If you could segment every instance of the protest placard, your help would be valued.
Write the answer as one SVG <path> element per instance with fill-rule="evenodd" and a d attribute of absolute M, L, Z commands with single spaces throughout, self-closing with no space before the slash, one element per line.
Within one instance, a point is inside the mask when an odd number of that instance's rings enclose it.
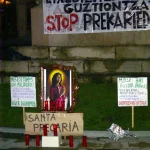
<path fill-rule="evenodd" d="M 36 107 L 36 94 L 35 81 L 35 77 L 26 77 L 28 76 L 22 77 L 24 76 L 15 77 L 11 76 L 10 78 L 11 94 L 11 106 L 14 107 Z"/>
<path fill-rule="evenodd" d="M 147 81 L 147 77 L 139 77 L 135 78 L 119 78 L 117 79 L 118 91 L 118 106 L 120 107 L 127 106 L 131 106 L 132 108 L 132 128 L 134 128 L 134 106 L 148 106 L 148 90 Z"/>
<path fill-rule="evenodd" d="M 148 106 L 148 95 L 147 78 L 145 77 L 141 77 L 139 78 L 118 78 L 118 105 L 119 107 L 126 106 Z"/>

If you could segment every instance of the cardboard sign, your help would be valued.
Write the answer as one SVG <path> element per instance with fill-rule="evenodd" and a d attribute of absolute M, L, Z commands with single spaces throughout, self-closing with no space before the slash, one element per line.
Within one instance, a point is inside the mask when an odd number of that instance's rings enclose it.
<path fill-rule="evenodd" d="M 43 135 L 43 125 L 46 124 L 47 124 L 47 129 L 49 133 L 50 130 L 53 131 L 53 124 L 57 124 L 58 132 L 60 132 L 61 135 L 66 136 L 72 135 L 75 136 L 82 136 L 83 134 L 83 113 L 26 113 L 25 130 L 25 134 L 35 135 L 40 134 L 38 135 Z"/>
<path fill-rule="evenodd" d="M 148 93 L 147 82 L 147 78 L 145 77 L 141 77 L 137 78 L 118 78 L 118 106 L 148 106 Z"/>
<path fill-rule="evenodd" d="M 36 107 L 36 94 L 35 81 L 35 77 L 24 76 L 14 77 L 11 76 L 10 78 L 11 92 L 11 106 L 14 107 Z"/>

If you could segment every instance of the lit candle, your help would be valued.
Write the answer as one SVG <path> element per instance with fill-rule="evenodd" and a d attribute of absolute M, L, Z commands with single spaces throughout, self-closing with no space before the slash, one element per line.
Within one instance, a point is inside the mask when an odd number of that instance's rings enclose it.
<path fill-rule="evenodd" d="M 45 111 L 48 111 L 48 101 L 46 99 L 45 104 Z"/>
<path fill-rule="evenodd" d="M 50 110 L 50 100 L 51 99 L 47 98 L 48 104 L 48 110 Z"/>
<path fill-rule="evenodd" d="M 69 146 L 72 147 L 73 147 L 73 136 L 70 136 L 69 139 Z"/>
<path fill-rule="evenodd" d="M 62 111 L 66 110 L 65 109 L 65 100 L 62 100 L 61 103 Z"/>
<path fill-rule="evenodd" d="M 43 125 L 43 128 L 44 136 L 47 136 L 47 124 Z"/>
<path fill-rule="evenodd" d="M 53 124 L 53 128 L 54 136 L 57 136 L 57 125 L 55 124 Z"/>
<path fill-rule="evenodd" d="M 29 134 L 26 134 L 25 136 L 25 140 L 26 146 L 29 146 Z"/>
<path fill-rule="evenodd" d="M 36 146 L 40 146 L 40 136 L 38 135 L 36 135 Z"/>
<path fill-rule="evenodd" d="M 82 147 L 87 147 L 87 138 L 88 137 L 84 136 L 82 138 Z"/>

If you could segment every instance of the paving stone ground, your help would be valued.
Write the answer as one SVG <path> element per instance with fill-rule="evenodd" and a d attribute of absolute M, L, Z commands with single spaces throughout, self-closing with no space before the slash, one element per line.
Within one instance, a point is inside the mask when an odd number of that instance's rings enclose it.
<path fill-rule="evenodd" d="M 40 147 L 36 147 L 35 136 L 31 136 L 30 141 L 30 145 L 28 146 L 25 145 L 24 136 L 24 129 L 9 128 L 1 127 L 0 128 L 0 150 L 3 149 L 10 149 L 14 150 L 18 149 L 19 150 L 24 149 L 28 149 L 35 150 L 33 149 L 40 150 L 48 150 L 46 149 L 58 150 L 103 150 L 101 149 L 112 150 L 150 150 L 150 131 L 133 131 L 132 133 L 136 135 L 137 137 L 138 138 L 132 137 L 125 137 L 116 141 L 113 140 L 109 138 L 110 134 L 108 131 L 84 131 L 84 135 L 88 136 L 87 137 L 87 147 L 82 147 L 82 137 L 75 137 L 74 140 L 74 147 L 72 148 L 69 147 L 69 139 L 63 140 L 63 141 L 59 148 L 42 148 L 40 142 Z"/>
<path fill-rule="evenodd" d="M 123 138 L 116 141 L 106 138 L 96 139 L 98 138 L 87 138 L 87 147 L 82 147 L 82 138 L 75 138 L 74 141 L 74 147 L 72 148 L 69 147 L 69 143 L 68 139 L 64 141 L 63 139 L 63 144 L 61 144 L 59 148 L 50 148 L 48 149 L 59 150 L 77 149 L 80 150 L 99 150 L 104 149 L 111 150 L 109 149 L 120 150 L 150 150 L 150 137 L 143 137 L 135 138 L 131 137 L 129 138 Z M 43 149 L 41 150 L 46 149 L 41 147 L 36 147 L 35 140 L 36 139 L 32 139 L 30 140 L 30 144 L 29 146 L 25 146 L 25 142 L 24 139 L 16 139 L 4 138 L 0 138 L 0 149 L 9 149 L 13 148 L 26 149 L 34 148 Z"/>

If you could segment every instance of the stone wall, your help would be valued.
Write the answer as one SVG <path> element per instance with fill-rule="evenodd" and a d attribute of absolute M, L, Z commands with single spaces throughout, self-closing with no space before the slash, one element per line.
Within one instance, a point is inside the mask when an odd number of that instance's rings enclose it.
<path fill-rule="evenodd" d="M 31 57 L 31 60 L 23 61 L 0 61 L 0 71 L 5 77 L 10 75 L 14 75 L 19 74 L 17 75 L 32 74 L 38 74 L 40 70 L 40 64 L 48 64 L 57 63 L 69 66 L 74 65 L 77 69 L 77 71 L 80 77 L 80 82 L 87 82 L 93 80 L 98 80 L 106 82 L 107 81 L 116 81 L 117 76 L 150 76 L 150 46 L 105 46 L 83 47 L 47 47 L 32 46 L 28 47 L 14 47 L 15 50 L 25 56 Z"/>
<path fill-rule="evenodd" d="M 44 34 L 43 29 L 43 16 L 42 7 L 36 7 L 31 10 L 32 36 L 32 46 L 26 47 L 14 47 L 15 50 L 25 56 L 31 57 L 31 60 L 25 61 L 0 61 L 0 72 L 2 73 L 1 77 L 13 75 L 30 74 L 38 74 L 40 68 L 40 64 L 48 64 L 57 63 L 69 66 L 73 65 L 76 67 L 80 77 L 80 82 L 85 82 L 92 81 L 99 82 L 116 81 L 117 76 L 150 76 L 150 30 L 144 31 L 117 32 L 82 34 L 63 34 L 65 35 L 58 34 L 54 34 L 48 35 Z"/>

